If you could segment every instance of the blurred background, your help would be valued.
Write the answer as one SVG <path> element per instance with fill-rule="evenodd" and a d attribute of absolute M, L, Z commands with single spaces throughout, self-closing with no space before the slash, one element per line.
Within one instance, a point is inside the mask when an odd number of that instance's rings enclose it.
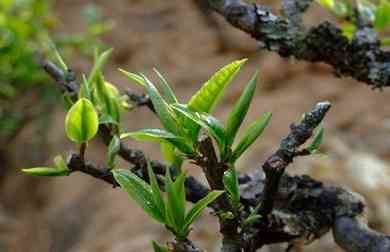
<path fill-rule="evenodd" d="M 100 252 L 151 251 L 151 239 L 166 242 L 171 238 L 162 227 L 146 216 L 124 193 L 90 177 L 80 174 L 56 178 L 38 178 L 22 174 L 19 169 L 50 163 L 55 154 L 67 154 L 75 146 L 66 139 L 64 131 L 64 110 L 60 94 L 54 84 L 36 64 L 37 52 L 50 58 L 54 44 L 78 75 L 90 70 L 94 48 L 114 47 L 114 55 L 105 70 L 106 79 L 124 90 L 129 89 L 142 93 L 118 71 L 118 67 L 131 71 L 152 75 L 152 68 L 157 67 L 169 81 L 182 101 L 186 101 L 217 69 L 233 60 L 247 57 L 249 61 L 230 88 L 214 114 L 223 120 L 252 73 L 258 69 L 261 77 L 246 124 L 265 111 L 271 111 L 274 117 L 262 137 L 238 164 L 240 171 L 259 169 L 262 163 L 277 147 L 281 138 L 287 134 L 289 123 L 296 121 L 318 101 L 329 100 L 334 105 L 324 122 L 325 137 L 321 152 L 326 154 L 297 159 L 287 170 L 292 174 L 307 174 L 326 183 L 344 186 L 365 196 L 368 206 L 367 213 L 371 226 L 384 232 L 390 232 L 390 106 L 385 106 L 390 97 L 390 90 L 373 91 L 364 84 L 353 80 L 336 78 L 328 66 L 283 59 L 276 54 L 260 50 L 253 39 L 228 25 L 220 17 L 208 14 L 197 0 L 172 0 L 168 1 L 142 0 L 89 1 L 85 0 L 0 0 L 0 251 L 63 252 L 89 251 Z M 197 222 L 191 235 L 195 242 L 209 251 L 218 251 L 218 227 L 214 218 L 206 212 Z M 126 128 L 130 130 L 159 125 L 156 118 L 144 107 L 126 114 Z M 314 3 L 305 16 L 305 22 L 310 25 L 333 18 L 322 8 Z M 305 251 L 340 251 L 329 234 L 305 248 Z M 105 147 L 96 139 L 88 150 L 87 159 L 98 164 L 105 164 Z M 143 149 L 150 157 L 160 159 L 159 147 L 152 144 L 142 144 L 128 140 L 129 146 Z M 287 246 L 283 244 L 263 249 L 270 252 L 282 251 Z M 200 176 L 200 170 L 188 165 L 189 172 Z M 276 8 L 281 4 L 276 0 L 264 1 Z"/>

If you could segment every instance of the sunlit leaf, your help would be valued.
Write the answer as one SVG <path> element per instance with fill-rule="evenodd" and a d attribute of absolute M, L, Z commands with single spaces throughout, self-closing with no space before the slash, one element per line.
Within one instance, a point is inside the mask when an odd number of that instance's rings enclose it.
<path fill-rule="evenodd" d="M 108 149 L 108 159 L 107 163 L 110 168 L 114 168 L 115 164 L 115 158 L 118 153 L 120 149 L 120 141 L 119 137 L 115 135 L 116 136 L 113 136 L 109 144 Z"/>
<path fill-rule="evenodd" d="M 212 191 L 206 196 L 197 202 L 188 213 L 186 216 L 185 221 L 184 230 L 188 230 L 190 226 L 199 215 L 201 214 L 202 210 L 206 208 L 209 204 L 213 202 L 220 196 L 225 192 L 223 191 Z"/>
<path fill-rule="evenodd" d="M 103 71 L 102 70 L 103 67 L 107 62 L 109 58 L 112 53 L 112 49 L 108 49 L 99 55 L 97 57 L 94 65 L 89 75 L 88 79 L 88 83 L 91 83 L 95 81 L 99 73 Z"/>
<path fill-rule="evenodd" d="M 85 142 L 93 138 L 96 134 L 98 130 L 98 115 L 93 105 L 88 99 L 82 98 L 74 104 L 68 112 L 65 121 L 65 128 L 68 138 L 77 143 Z"/>
<path fill-rule="evenodd" d="M 244 135 L 238 144 L 233 151 L 232 155 L 231 160 L 234 163 L 247 149 L 262 133 L 267 126 L 271 118 L 272 114 L 268 112 L 267 112 L 262 115 L 262 116 L 249 126 Z"/>
<path fill-rule="evenodd" d="M 163 76 L 158 70 L 154 68 L 154 72 L 156 73 L 160 80 L 161 86 L 163 93 L 164 96 L 169 104 L 173 103 L 177 103 L 178 102 L 176 97 L 172 90 L 167 81 Z"/>
<path fill-rule="evenodd" d="M 130 137 L 138 141 L 145 141 L 160 142 L 158 143 L 164 142 L 168 142 L 172 144 L 184 153 L 189 154 L 193 153 L 193 149 L 191 145 L 189 145 L 185 139 L 181 137 L 175 135 L 165 130 L 161 129 L 143 129 L 138 131 L 125 133 L 121 134 L 121 139 L 125 138 Z"/>
<path fill-rule="evenodd" d="M 241 59 L 233 62 L 227 65 L 214 74 L 201 88 L 198 92 L 194 94 L 188 103 L 189 109 L 200 112 L 204 112 L 208 113 L 211 112 L 223 94 L 225 89 L 231 82 L 234 77 L 239 71 L 241 67 L 248 59 Z"/>
<path fill-rule="evenodd" d="M 238 209 L 240 204 L 240 192 L 237 174 L 236 170 L 232 167 L 224 173 L 223 179 L 223 183 L 226 190 L 227 191 L 233 205 L 236 209 Z"/>
<path fill-rule="evenodd" d="M 128 77 L 128 79 L 132 81 L 136 84 L 142 87 L 145 87 L 145 82 L 144 78 L 140 75 L 135 73 L 129 72 L 125 70 L 121 69 L 118 70 Z"/>
<path fill-rule="evenodd" d="M 152 195 L 153 197 L 154 203 L 158 208 L 160 212 L 160 215 L 163 216 L 163 217 L 165 221 L 165 204 L 163 198 L 161 194 L 160 188 L 158 184 L 156 176 L 149 161 L 147 163 L 148 175 L 152 191 Z"/>
<path fill-rule="evenodd" d="M 227 145 L 231 146 L 239 129 L 246 115 L 255 92 L 258 72 L 256 72 L 244 90 L 238 101 L 237 101 L 232 110 L 229 114 L 228 119 L 226 125 L 226 133 Z"/>
<path fill-rule="evenodd" d="M 159 207 L 155 204 L 153 196 L 153 192 L 151 186 L 149 185 L 136 175 L 129 170 L 119 169 L 113 169 L 112 172 L 115 179 L 120 185 L 123 190 L 127 192 L 130 197 L 140 206 L 141 206 L 146 213 L 153 218 L 158 221 L 164 224 L 165 222 L 164 216 L 161 215 Z"/>
<path fill-rule="evenodd" d="M 32 168 L 22 169 L 23 172 L 29 174 L 29 175 L 40 176 L 64 176 L 69 175 L 70 172 L 68 171 L 64 171 L 58 170 L 54 168 L 48 167 L 36 167 Z"/>

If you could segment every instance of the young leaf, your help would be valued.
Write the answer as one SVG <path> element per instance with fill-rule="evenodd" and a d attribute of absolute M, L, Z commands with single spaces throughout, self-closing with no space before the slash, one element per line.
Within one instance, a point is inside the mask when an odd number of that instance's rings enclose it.
<path fill-rule="evenodd" d="M 248 60 L 246 59 L 235 61 L 227 65 L 214 74 L 201 88 L 198 92 L 194 94 L 188 103 L 188 108 L 195 111 L 208 113 L 212 111 L 218 101 L 222 96 L 226 87 L 228 86 L 234 77 L 238 72 L 243 64 Z"/>
<path fill-rule="evenodd" d="M 65 121 L 65 128 L 68 138 L 77 143 L 80 143 L 88 141 L 96 135 L 98 128 L 98 115 L 93 105 L 88 99 L 82 98 L 74 104 L 68 112 Z"/>
<path fill-rule="evenodd" d="M 102 73 L 98 73 L 96 79 L 96 84 L 95 88 L 97 96 L 96 100 L 101 106 L 105 115 L 109 117 L 118 124 L 120 121 L 120 106 L 118 97 L 119 92 L 113 85 L 106 82 L 105 81 L 103 76 Z"/>
<path fill-rule="evenodd" d="M 152 194 L 154 203 L 158 208 L 160 212 L 160 214 L 165 220 L 165 204 L 163 198 L 161 194 L 160 188 L 158 184 L 156 176 L 149 161 L 147 163 L 148 175 L 152 191 Z"/>
<path fill-rule="evenodd" d="M 255 215 L 250 215 L 243 221 L 242 226 L 247 226 L 251 224 L 262 217 L 262 216 L 258 214 L 253 214 Z"/>
<path fill-rule="evenodd" d="M 24 169 L 22 169 L 22 171 L 30 175 L 41 176 L 66 176 L 70 174 L 71 172 L 67 166 L 62 156 L 59 155 L 54 158 L 54 164 L 55 164 L 54 168 L 48 167 L 39 167 Z"/>
<path fill-rule="evenodd" d="M 49 167 L 34 167 L 36 168 L 32 168 L 22 169 L 23 172 L 29 174 L 29 175 L 40 176 L 66 176 L 70 174 L 70 171 L 57 170 L 57 169 Z"/>
<path fill-rule="evenodd" d="M 225 192 L 223 191 L 215 191 L 217 190 L 210 192 L 209 194 L 197 202 L 188 213 L 186 216 L 185 221 L 184 230 L 189 230 L 190 225 L 192 224 L 195 219 L 199 216 L 203 209 L 207 207 L 208 205 L 214 201 L 221 195 Z"/>
<path fill-rule="evenodd" d="M 317 130 L 316 128 L 316 132 L 311 143 L 306 149 L 307 150 L 312 154 L 316 152 L 323 140 L 324 130 L 323 126 L 321 124 Z"/>
<path fill-rule="evenodd" d="M 164 142 L 168 142 L 172 144 L 184 153 L 188 154 L 192 154 L 193 150 L 192 146 L 189 145 L 185 139 L 179 136 L 177 136 L 165 130 L 161 129 L 144 129 L 139 131 L 124 133 L 120 136 L 122 140 L 124 138 L 130 137 L 138 141 L 145 141 L 160 142 L 158 143 Z"/>
<path fill-rule="evenodd" d="M 161 122 L 164 127 L 164 128 L 173 133 L 177 134 L 181 131 L 180 130 L 178 126 L 173 112 L 169 106 L 164 100 L 161 96 L 159 92 L 154 85 L 146 76 L 142 75 L 144 79 L 145 83 L 145 87 L 148 94 L 158 115 Z"/>
<path fill-rule="evenodd" d="M 144 78 L 140 75 L 130 72 L 127 71 L 123 69 L 119 69 L 120 73 L 121 72 L 128 77 L 128 79 L 132 81 L 138 85 L 142 87 L 145 87 L 145 82 Z"/>
<path fill-rule="evenodd" d="M 255 92 L 258 73 L 257 71 L 253 76 L 244 90 L 238 101 L 237 101 L 232 110 L 229 114 L 226 126 L 226 133 L 227 145 L 232 146 L 233 142 L 238 130 L 242 123 L 246 115 Z"/>
<path fill-rule="evenodd" d="M 182 194 L 180 191 L 181 186 L 177 184 L 175 185 L 171 177 L 169 169 L 167 171 L 165 178 L 165 190 L 167 194 L 166 214 L 168 222 L 176 233 L 174 234 L 181 237 L 186 235 L 182 233 L 185 215 L 185 200 L 183 203 Z M 183 177 L 186 174 L 182 173 L 177 179 L 180 179 L 180 181 L 184 181 Z"/>
<path fill-rule="evenodd" d="M 168 164 L 173 166 L 180 170 L 183 162 L 184 161 L 182 156 L 176 152 L 176 149 L 174 145 L 170 143 L 166 142 L 162 142 L 161 144 L 160 142 L 160 147 L 164 160 L 169 163 Z"/>
<path fill-rule="evenodd" d="M 238 209 L 240 204 L 240 192 L 237 174 L 236 170 L 233 168 L 231 168 L 225 172 L 223 178 L 223 183 L 226 190 L 227 191 L 233 205 L 236 209 Z"/>
<path fill-rule="evenodd" d="M 87 80 L 85 75 L 83 73 L 82 78 L 83 81 L 80 87 L 79 95 L 79 99 L 84 98 L 89 99 L 93 98 L 91 96 L 91 88 L 89 82 Z"/>
<path fill-rule="evenodd" d="M 115 158 L 118 153 L 120 149 L 120 141 L 119 137 L 115 135 L 116 136 L 113 136 L 108 147 L 108 159 L 107 163 L 110 168 L 114 168 L 115 164 Z"/>
<path fill-rule="evenodd" d="M 262 116 L 249 126 L 244 135 L 238 144 L 235 148 L 232 154 L 231 161 L 233 164 L 246 150 L 262 133 L 268 124 L 270 120 L 272 115 L 270 112 L 265 112 Z"/>
<path fill-rule="evenodd" d="M 113 169 L 112 172 L 115 179 L 120 185 L 123 190 L 127 192 L 130 197 L 137 202 L 138 205 L 142 207 L 145 212 L 150 216 L 159 222 L 165 224 L 165 219 L 163 215 L 161 215 L 159 207 L 155 204 L 153 196 L 153 192 L 151 186 L 146 183 L 136 175 L 129 170 L 119 169 Z"/>
<path fill-rule="evenodd" d="M 171 88 L 166 80 L 160 72 L 155 68 L 154 67 L 154 72 L 156 73 L 160 80 L 161 85 L 163 93 L 169 104 L 174 103 L 178 103 L 177 99 Z"/>
<path fill-rule="evenodd" d="M 154 241 L 152 241 L 152 245 L 154 250 L 154 252 L 169 252 L 169 250 L 165 247 L 160 245 L 156 242 Z"/>
<path fill-rule="evenodd" d="M 103 67 L 107 62 L 109 58 L 112 53 L 112 49 L 108 49 L 99 55 L 97 57 L 94 65 L 89 75 L 88 79 L 88 83 L 90 83 L 90 84 L 95 81 L 99 73 L 101 73 Z"/>
<path fill-rule="evenodd" d="M 226 134 L 220 122 L 215 118 L 208 114 L 204 113 L 202 113 L 194 112 L 188 109 L 185 105 L 179 104 L 172 104 L 171 106 L 174 110 L 195 123 L 201 127 L 207 130 L 214 138 L 217 142 L 222 153 L 224 151 Z"/>

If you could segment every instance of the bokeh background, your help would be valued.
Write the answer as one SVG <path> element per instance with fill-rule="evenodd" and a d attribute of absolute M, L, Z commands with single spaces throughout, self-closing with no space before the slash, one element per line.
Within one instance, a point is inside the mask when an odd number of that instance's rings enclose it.
<path fill-rule="evenodd" d="M 249 58 L 248 62 L 214 113 L 219 118 L 224 119 L 252 73 L 258 69 L 261 75 L 257 91 L 246 124 L 265 111 L 273 112 L 272 120 L 262 137 L 239 162 L 240 171 L 248 171 L 261 168 L 262 161 L 276 149 L 281 138 L 287 134 L 289 124 L 297 120 L 318 101 L 329 100 L 334 104 L 325 121 L 325 138 L 321 151 L 326 154 L 300 158 L 287 171 L 293 174 L 307 174 L 326 183 L 344 186 L 365 196 L 368 206 L 367 213 L 371 227 L 390 233 L 390 108 L 387 104 L 390 98 L 390 91 L 386 89 L 382 92 L 370 90 L 365 84 L 349 79 L 336 78 L 329 67 L 321 64 L 311 64 L 281 58 L 276 54 L 260 50 L 253 39 L 228 25 L 218 16 L 204 14 L 193 0 L 115 0 L 111 1 L 59 0 L 50 2 L 50 15 L 55 17 L 55 23 L 49 27 L 50 38 L 62 33 L 62 43 L 73 34 L 85 33 L 89 26 L 81 12 L 87 6 L 97 8 L 104 19 L 109 20 L 109 28 L 99 36 L 102 40 L 84 43 L 82 50 L 87 51 L 92 44 L 100 43 L 115 50 L 109 65 L 105 69 L 106 79 L 117 85 L 123 90 L 130 89 L 142 93 L 118 71 L 119 67 L 152 75 L 152 68 L 157 67 L 167 78 L 182 101 L 188 100 L 192 93 L 219 68 L 235 59 Z M 44 95 L 50 102 L 27 120 L 16 134 L 0 143 L 0 251 L 63 252 L 89 251 L 100 252 L 151 251 L 150 240 L 167 241 L 171 238 L 160 225 L 151 220 L 122 192 L 85 175 L 73 173 L 70 177 L 50 178 L 31 177 L 21 173 L 19 169 L 50 163 L 55 154 L 67 154 L 75 146 L 66 139 L 64 132 L 64 111 L 59 94 L 53 91 Z M 54 84 L 44 77 L 39 85 L 0 103 L 2 111 L 11 106 L 18 114 L 40 106 L 45 98 L 37 93 Z M 214 218 L 205 211 L 201 219 L 197 221 L 191 234 L 195 242 L 209 251 L 218 251 L 218 227 Z M 144 107 L 126 114 L 126 127 L 130 130 L 159 125 L 155 117 Z M 88 71 L 91 66 L 91 57 L 78 51 L 65 55 L 67 63 L 79 74 Z M 333 243 L 333 237 L 329 234 L 305 248 L 305 251 L 342 251 Z M 104 165 L 105 147 L 96 139 L 87 152 L 88 160 Z M 310 25 L 326 19 L 332 20 L 325 10 L 314 4 L 305 16 L 305 22 Z M 152 144 L 144 144 L 128 141 L 129 146 L 143 149 L 152 158 L 160 158 L 159 148 Z M 283 251 L 285 244 L 263 249 L 270 252 Z M 188 166 L 189 172 L 200 176 L 199 168 Z M 280 1 L 268 0 L 269 4 L 277 8 Z M 1 89 L 7 80 L 0 79 Z M 0 45 L 0 59 L 3 51 Z"/>

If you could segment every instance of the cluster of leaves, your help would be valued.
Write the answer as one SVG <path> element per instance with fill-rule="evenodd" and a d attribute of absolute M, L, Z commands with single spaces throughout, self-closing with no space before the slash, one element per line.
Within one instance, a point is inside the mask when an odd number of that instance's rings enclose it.
<path fill-rule="evenodd" d="M 356 11 L 364 21 L 373 25 L 374 29 L 381 34 L 386 30 L 390 23 L 390 4 L 389 0 L 380 0 L 376 1 L 370 0 L 358 0 L 354 1 L 346 0 L 316 0 L 319 4 L 327 9 L 342 21 L 342 25 L 341 27 L 344 33 L 348 38 L 352 38 L 353 35 L 356 30 Z M 382 45 L 390 45 L 390 39 L 386 37 L 381 39 Z"/>
<path fill-rule="evenodd" d="M 254 94 L 256 86 L 257 76 L 257 72 L 252 78 L 229 114 L 228 119 L 225 126 L 217 119 L 210 114 L 220 99 L 223 95 L 226 89 L 247 59 L 232 62 L 221 69 L 216 73 L 204 84 L 200 90 L 196 92 L 186 104 L 180 103 L 172 91 L 164 77 L 156 70 L 162 89 L 162 95 L 154 85 L 145 75 L 132 73 L 122 70 L 129 79 L 144 87 L 152 102 L 164 129 L 146 129 L 122 134 L 120 138 L 131 137 L 137 140 L 146 141 L 153 141 L 162 143 L 163 153 L 167 161 L 179 166 L 184 157 L 191 158 L 200 155 L 198 148 L 198 139 L 201 128 L 214 139 L 217 144 L 221 162 L 233 165 L 237 160 L 262 133 L 268 124 L 271 117 L 271 113 L 265 113 L 249 126 L 240 140 L 235 146 L 233 146 L 237 133 L 245 117 Z"/>
<path fill-rule="evenodd" d="M 107 62 L 112 50 L 108 50 L 95 55 L 95 63 L 88 76 L 83 75 L 78 97 L 73 99 L 65 94 L 69 109 L 65 121 L 65 130 L 68 138 L 79 146 L 81 159 L 84 160 L 84 154 L 90 140 L 98 133 L 99 123 L 110 129 L 112 138 L 108 147 L 106 164 L 110 169 L 115 179 L 124 191 L 151 217 L 165 226 L 168 230 L 174 234 L 177 240 L 185 240 L 190 232 L 190 226 L 205 208 L 225 192 L 231 204 L 233 212 L 219 213 L 227 218 L 233 218 L 239 216 L 238 212 L 241 208 L 239 185 L 235 162 L 262 133 L 270 121 L 271 113 L 265 113 L 256 120 L 247 128 L 238 142 L 234 145 L 237 133 L 246 115 L 255 92 L 258 73 L 254 74 L 231 111 L 226 122 L 225 126 L 210 114 L 235 76 L 247 59 L 232 62 L 215 73 L 192 97 L 187 104 L 180 103 L 165 79 L 159 71 L 155 70 L 160 81 L 162 94 L 146 76 L 121 70 L 128 78 L 145 89 L 152 102 L 157 115 L 161 122 L 163 128 L 144 129 L 133 132 L 124 132 L 121 123 L 121 115 L 124 110 L 131 108 L 126 99 L 115 86 L 104 79 L 102 69 Z M 202 157 L 199 145 L 200 134 L 206 134 L 214 140 L 219 153 L 219 163 L 228 168 L 222 178 L 225 190 L 215 190 L 193 205 L 188 212 L 186 208 L 186 192 L 185 188 L 186 172 L 181 169 L 182 162 L 187 159 L 197 159 Z M 175 177 L 171 176 L 171 169 L 167 167 L 165 176 L 155 174 L 149 162 L 147 166 L 149 182 L 145 182 L 138 175 L 127 169 L 120 169 L 117 165 L 115 158 L 120 148 L 120 139 L 130 137 L 136 140 L 156 142 L 160 144 L 166 161 L 172 165 Z M 62 157 L 58 156 L 54 159 L 55 167 L 39 167 L 23 169 L 25 173 L 38 176 L 63 176 L 71 174 L 72 170 L 67 166 Z M 317 131 L 314 141 L 305 149 L 310 153 L 315 152 L 322 140 L 323 132 L 322 128 Z M 257 207 L 244 220 L 240 220 L 241 228 L 260 217 L 257 213 Z M 67 71 L 68 67 L 57 53 L 57 58 L 62 70 Z M 154 251 L 169 251 L 164 247 L 153 242 Z"/>
<path fill-rule="evenodd" d="M 48 0 L 1 0 L 0 5 L 0 82 L 1 86 L 0 93 L 0 138 L 5 139 L 12 137 L 19 129 L 27 118 L 34 118 L 38 114 L 48 114 L 38 112 L 56 102 L 56 98 L 60 95 L 53 85 L 46 85 L 49 81 L 47 76 L 37 63 L 37 52 L 52 52 L 52 41 L 55 42 L 59 49 L 69 52 L 80 49 L 88 55 L 92 55 L 89 48 L 89 54 L 84 48 L 102 45 L 98 38 L 98 36 L 109 29 L 110 22 L 104 20 L 99 16 L 98 9 L 92 6 L 88 7 L 85 15 L 88 21 L 88 30 L 80 34 L 70 34 L 66 33 L 52 32 L 56 25 L 57 21 L 55 17 L 52 13 L 52 9 Z M 31 95 L 31 92 L 39 96 L 40 104 L 34 104 L 34 111 L 28 110 L 28 113 L 22 109 L 17 110 L 15 109 L 24 105 L 15 106 L 13 101 L 22 100 L 18 97 Z M 95 12 L 95 19 L 87 18 L 93 14 Z"/>

